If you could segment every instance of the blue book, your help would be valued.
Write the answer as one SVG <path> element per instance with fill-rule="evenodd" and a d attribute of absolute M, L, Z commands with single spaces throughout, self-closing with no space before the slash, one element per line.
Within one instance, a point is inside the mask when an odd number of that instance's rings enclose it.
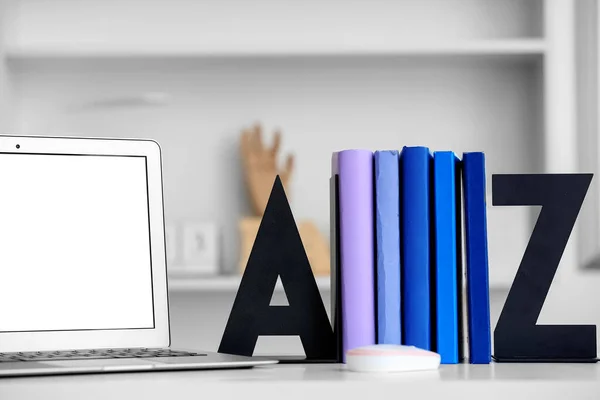
<path fill-rule="evenodd" d="M 401 175 L 401 191 L 402 201 L 401 205 L 402 291 L 403 340 L 405 345 L 412 345 L 425 350 L 431 350 L 431 335 L 430 264 L 430 166 L 432 158 L 428 148 L 424 147 L 404 147 L 400 155 Z"/>
<path fill-rule="evenodd" d="M 491 339 L 489 293 L 488 264 L 487 237 L 486 207 L 485 162 L 484 153 L 479 152 L 463 153 L 463 184 L 465 207 L 465 222 L 467 283 L 469 347 L 470 362 L 474 364 L 487 364 L 491 362 Z"/>
<path fill-rule="evenodd" d="M 377 344 L 401 344 L 401 282 L 400 271 L 401 267 L 400 256 L 400 198 L 399 175 L 399 156 L 397 151 L 376 151 L 374 157 L 375 179 L 375 212 L 376 234 L 376 265 L 377 281 L 376 285 L 377 297 Z"/>
<path fill-rule="evenodd" d="M 458 159 L 453 152 L 448 151 L 434 153 L 434 173 L 433 199 L 434 221 L 434 236 L 435 308 L 436 312 L 435 319 L 435 351 L 440 354 L 442 364 L 455 364 L 459 362 L 459 320 L 458 313 L 459 309 L 458 292 L 458 262 L 461 249 L 460 228 L 460 197 L 459 175 L 456 174 Z"/>

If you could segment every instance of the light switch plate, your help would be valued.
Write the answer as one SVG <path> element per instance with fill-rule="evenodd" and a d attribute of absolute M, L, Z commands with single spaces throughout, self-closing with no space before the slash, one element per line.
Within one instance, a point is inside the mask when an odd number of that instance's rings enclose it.
<path fill-rule="evenodd" d="M 202 274 L 218 274 L 219 270 L 218 249 L 218 230 L 216 224 L 212 223 L 189 222 L 184 224 L 182 233 L 183 247 L 183 263 L 186 272 Z"/>

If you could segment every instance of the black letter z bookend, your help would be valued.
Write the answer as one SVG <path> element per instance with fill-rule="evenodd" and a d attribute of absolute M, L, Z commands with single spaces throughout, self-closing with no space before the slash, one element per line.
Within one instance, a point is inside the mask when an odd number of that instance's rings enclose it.
<path fill-rule="evenodd" d="M 596 325 L 536 325 L 537 320 L 558 267 L 559 263 L 592 179 L 592 174 L 541 174 L 539 175 L 496 175 L 492 177 L 494 206 L 519 206 L 534 205 L 542 207 L 536 224 L 494 332 L 494 357 L 497 361 L 516 362 L 596 362 Z"/>
<path fill-rule="evenodd" d="M 220 353 L 249 356 L 253 354 L 258 337 L 262 335 L 296 335 L 300 337 L 305 352 L 306 358 L 272 357 L 283 362 L 337 362 L 336 341 L 313 274 L 279 176 L 275 181 L 225 329 L 219 348 Z M 270 302 L 279 276 L 286 294 L 289 306 L 271 306 Z"/>

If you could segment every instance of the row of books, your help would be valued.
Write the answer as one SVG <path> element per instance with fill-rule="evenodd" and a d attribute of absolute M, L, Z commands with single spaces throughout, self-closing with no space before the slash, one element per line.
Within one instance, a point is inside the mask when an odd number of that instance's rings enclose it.
<path fill-rule="evenodd" d="M 451 151 L 437 151 L 432 154 L 427 147 L 406 147 L 401 151 L 346 150 L 333 154 L 332 165 L 333 204 L 332 221 L 336 275 L 339 280 L 337 297 L 341 321 L 342 356 L 350 349 L 373 344 L 404 344 L 438 352 L 443 363 L 457 363 L 467 359 L 472 363 L 490 363 L 491 349 L 485 187 L 485 160 L 483 152 L 465 153 L 461 160 Z"/>

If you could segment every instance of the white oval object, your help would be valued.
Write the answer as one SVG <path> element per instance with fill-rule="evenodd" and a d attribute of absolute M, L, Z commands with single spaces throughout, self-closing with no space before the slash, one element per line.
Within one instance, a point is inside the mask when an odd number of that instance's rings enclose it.
<path fill-rule="evenodd" d="M 378 344 L 353 349 L 346 351 L 346 363 L 349 370 L 360 372 L 396 372 L 413 371 L 434 370 L 439 368 L 441 358 L 439 354 L 412 346 Z"/>

